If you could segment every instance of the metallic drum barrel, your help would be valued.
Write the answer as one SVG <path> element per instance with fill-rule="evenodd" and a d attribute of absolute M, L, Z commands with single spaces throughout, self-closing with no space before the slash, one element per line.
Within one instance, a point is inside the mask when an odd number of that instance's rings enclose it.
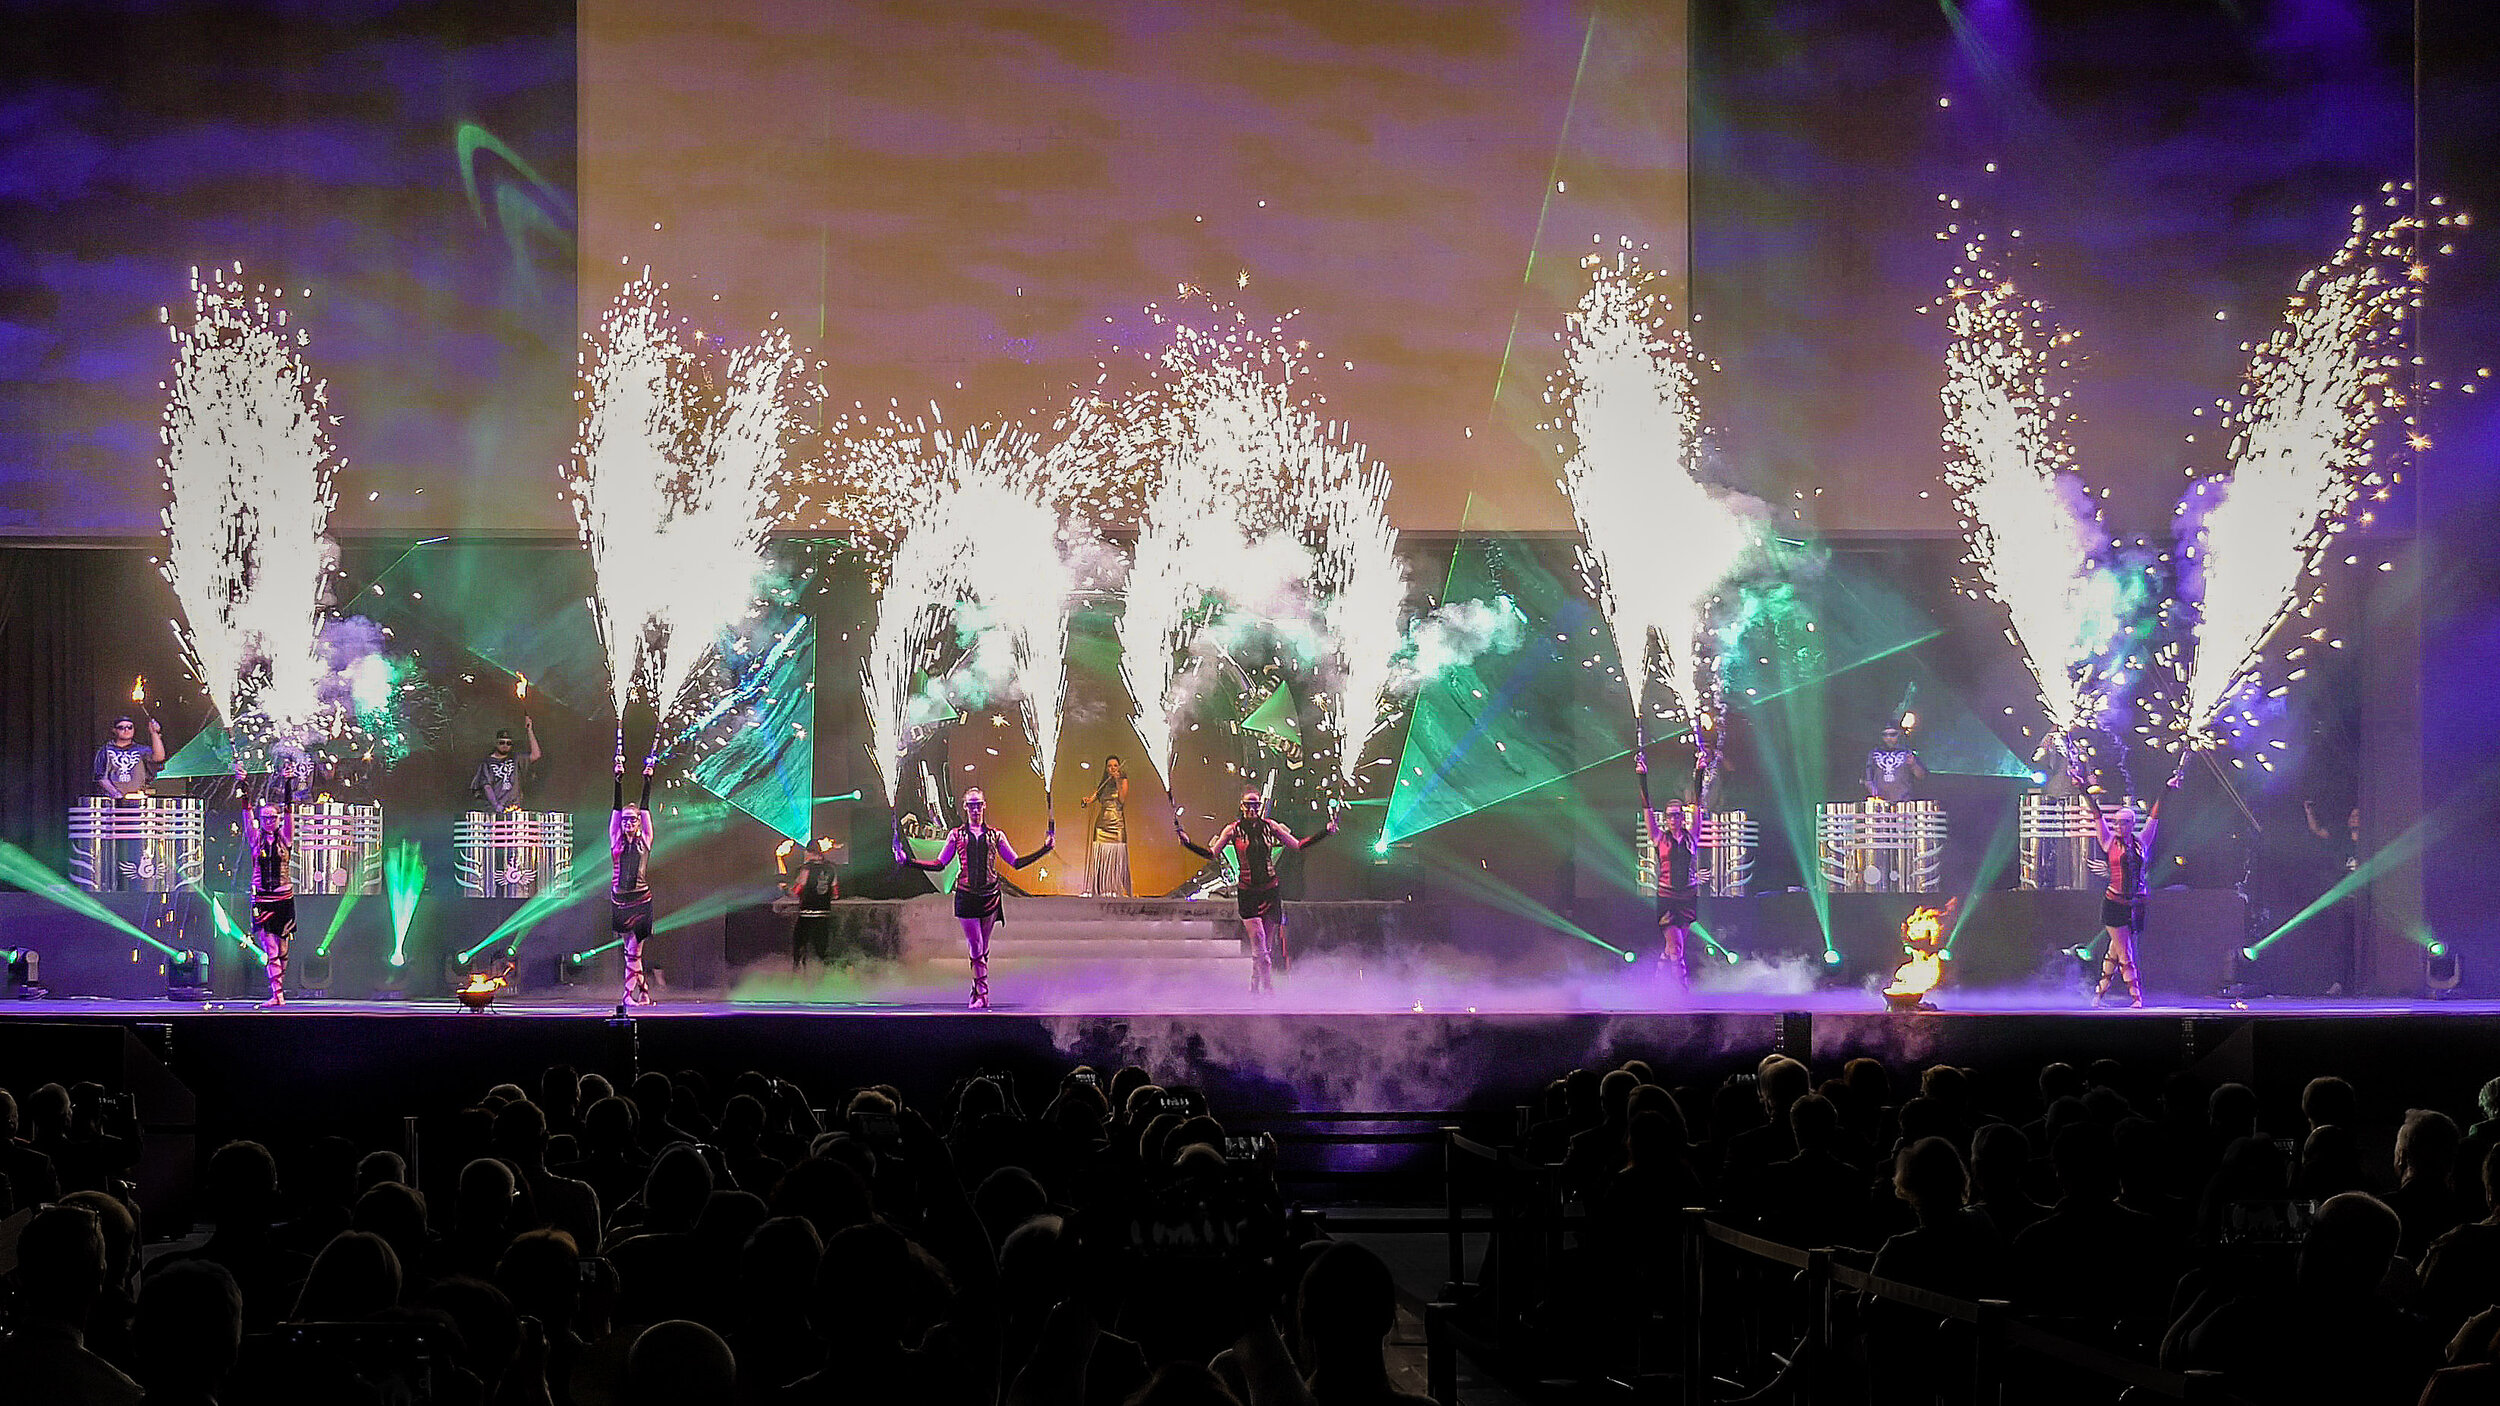
<path fill-rule="evenodd" d="M 205 822 L 205 802 L 188 796 L 137 796 L 116 800 L 105 796 L 82 799 L 68 808 L 67 825 L 70 845 L 69 876 L 80 886 L 94 892 L 171 892 L 202 881 Z"/>
<path fill-rule="evenodd" d="M 572 816 L 568 813 L 512 811 L 491 813 L 471 811 L 454 824 L 456 864 L 463 895 L 472 898 L 526 898 L 563 886 L 572 862 Z"/>
<path fill-rule="evenodd" d="M 1828 891 L 1860 893 L 1928 893 L 1936 891 L 1947 828 L 1946 813 L 1937 803 L 1928 801 L 1889 802 L 1873 801 L 1831 803 L 1820 806 L 1816 825 L 1822 875 Z"/>
<path fill-rule="evenodd" d="M 298 895 L 378 894 L 382 889 L 383 815 L 378 804 L 300 803 L 294 806 L 294 847 L 290 872 Z"/>

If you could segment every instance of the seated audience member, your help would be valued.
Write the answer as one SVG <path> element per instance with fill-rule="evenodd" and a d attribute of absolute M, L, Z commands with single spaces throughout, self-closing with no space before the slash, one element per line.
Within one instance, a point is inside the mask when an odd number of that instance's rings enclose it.
<path fill-rule="evenodd" d="M 2017 1236 L 2011 1247 L 2017 1302 L 2027 1313 L 2066 1320 L 2088 1334 L 2097 1335 L 2118 1324 L 2156 1323 L 2166 1309 L 2169 1291 L 2176 1279 L 2178 1246 L 2153 1218 L 2120 1205 L 2114 1141 L 2109 1129 L 2088 1121 L 2060 1132 L 2051 1152 L 2060 1195 L 2050 1214 Z"/>
<path fill-rule="evenodd" d="M 231 1273 L 211 1261 L 194 1261 L 173 1266 L 149 1278 L 139 1295 L 134 1329 L 135 1373 L 150 1406 L 212 1406 L 236 1363 L 243 1337 L 243 1299 Z"/>
<path fill-rule="evenodd" d="M 0 1391 L 11 1399 L 54 1406 L 131 1406 L 142 1398 L 140 1385 L 85 1346 L 83 1328 L 103 1287 L 106 1265 L 105 1237 L 94 1213 L 80 1206 L 56 1205 L 36 1211 L 20 1233 L 17 1248 L 17 1303 L 10 1333 L 0 1339 Z"/>
<path fill-rule="evenodd" d="M 2434 1110 L 2410 1109 L 2398 1133 L 2394 1150 L 2394 1167 L 2398 1184 L 2386 1201 L 2398 1215 L 2403 1228 L 2398 1257 L 2417 1264 L 2432 1242 L 2465 1221 L 2465 1201 L 2451 1184 L 2462 1134 L 2452 1119 Z"/>
<path fill-rule="evenodd" d="M 2026 1193 L 2024 1186 L 2032 1156 L 2024 1130 L 2012 1124 L 1996 1123 L 1980 1127 L 1973 1139 L 1971 1207 L 1989 1221 L 2001 1245 L 2010 1246 L 2016 1237 L 2050 1213 Z"/>
<path fill-rule="evenodd" d="M 2433 1241 L 2420 1262 L 2417 1307 L 2433 1326 L 2445 1330 L 2492 1305 L 2500 1304 L 2500 1209 L 2478 1221 L 2454 1227 Z M 2500 1144 L 2494 1145 L 2478 1170 L 2483 1204 L 2500 1207 Z"/>
<path fill-rule="evenodd" d="M 293 1309 L 297 1289 L 310 1265 L 310 1258 L 275 1243 L 273 1220 L 277 1187 L 277 1167 L 268 1150 L 257 1142 L 239 1141 L 223 1145 L 210 1157 L 201 1191 L 213 1232 L 197 1250 L 161 1256 L 149 1265 L 150 1274 L 189 1259 L 203 1259 L 223 1266 L 233 1275 L 244 1297 L 247 1332 L 264 1330 Z"/>
<path fill-rule="evenodd" d="M 2163 1341 L 2162 1364 L 2174 1370 L 2211 1370 L 2223 1373 L 2225 1389 L 2247 1400 L 2350 1403 L 2354 1406 L 2412 1406 L 2441 1358 L 2438 1337 L 2424 1323 L 2380 1297 L 2402 1232 L 2396 1214 L 2383 1203 L 2363 1193 L 2346 1193 L 2325 1202 L 2302 1245 L 2292 1283 L 2266 1281 L 2235 1291 L 2220 1288 L 2190 1304 Z"/>

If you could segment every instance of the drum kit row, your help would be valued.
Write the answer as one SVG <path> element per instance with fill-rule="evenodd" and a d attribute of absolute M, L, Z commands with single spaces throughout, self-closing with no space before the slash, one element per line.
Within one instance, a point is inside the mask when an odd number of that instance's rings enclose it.
<path fill-rule="evenodd" d="M 1947 812 L 1937 802 L 1868 800 L 1820 805 L 1816 818 L 1820 872 L 1827 892 L 1924 894 L 1938 891 L 1948 827 Z M 2029 890 L 2082 890 L 2102 885 L 2096 823 L 2084 798 L 2028 793 L 2021 798 L 2019 820 L 2020 887 Z M 1713 811 L 1698 816 L 1698 845 L 1704 892 L 1719 898 L 1742 897 L 1748 890 L 1761 824 L 1742 811 Z M 1651 891 L 1656 883 L 1655 857 L 1642 821 L 1635 819 L 1633 839 L 1642 891 Z"/>
<path fill-rule="evenodd" d="M 81 887 L 96 893 L 169 893 L 203 885 L 207 818 L 205 801 L 192 796 L 140 796 L 83 798 L 69 808 L 70 878 Z M 572 865 L 572 815 L 559 812 L 469 812 L 454 824 L 455 863 L 463 895 L 472 898 L 528 898 L 565 884 Z M 293 805 L 294 841 L 290 875 L 297 895 L 372 895 L 381 892 L 384 879 L 383 813 L 379 805 L 323 802 Z"/>

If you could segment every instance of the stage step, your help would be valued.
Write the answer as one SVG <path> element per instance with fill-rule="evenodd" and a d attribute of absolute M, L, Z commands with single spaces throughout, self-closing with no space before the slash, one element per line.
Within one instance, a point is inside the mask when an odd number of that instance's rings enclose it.
<path fill-rule="evenodd" d="M 1011 938 L 1002 932 L 993 937 L 991 951 L 994 959 L 1109 960 L 1189 960 L 1193 961 L 1247 959 L 1238 941 L 1165 940 L 1142 942 L 1119 938 L 1032 938 L 1023 934 Z M 916 943 L 908 950 L 916 956 L 924 947 Z M 962 944 L 959 938 L 951 950 L 960 954 Z"/>

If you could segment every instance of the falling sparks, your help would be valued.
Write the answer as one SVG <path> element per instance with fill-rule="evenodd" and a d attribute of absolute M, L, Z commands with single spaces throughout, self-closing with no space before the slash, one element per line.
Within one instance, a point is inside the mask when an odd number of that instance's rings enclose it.
<path fill-rule="evenodd" d="M 1989 595 L 2007 608 L 2013 642 L 2034 679 L 2052 731 L 2062 733 L 2083 723 L 2092 711 L 2092 666 L 2120 629 L 2120 593 L 2114 575 L 2100 568 L 2110 544 L 2089 494 L 2069 471 L 2071 456 L 2048 383 L 2049 361 L 2073 336 L 2047 327 L 2041 307 L 1983 268 L 1958 272 L 1945 300 L 1951 332 L 1943 387 L 1945 475 L 1963 519 L 1967 556 Z"/>
<path fill-rule="evenodd" d="M 1561 480 L 1584 539 L 1578 558 L 1584 581 L 1609 622 L 1636 719 L 1644 715 L 1650 639 L 1655 635 L 1670 676 L 1682 666 L 1681 711 L 1695 717 L 1716 706 L 1715 654 L 1703 647 L 1714 595 L 1752 542 L 1748 522 L 1725 497 L 1697 481 L 1700 427 L 1695 395 L 1695 354 L 1685 333 L 1658 323 L 1667 309 L 1648 276 L 1627 255 L 1610 265 L 1590 256 L 1593 283 L 1569 318 L 1562 424 L 1574 443 Z"/>
<path fill-rule="evenodd" d="M 930 461 L 908 470 L 915 480 L 938 485 L 905 524 L 886 568 L 876 624 L 863 669 L 873 752 L 889 801 L 898 805 L 903 762 L 912 740 L 916 708 L 938 703 L 916 687 L 934 653 L 948 640 L 951 626 L 972 636 L 971 672 L 985 690 L 993 681 L 1017 701 L 1046 792 L 1053 778 L 1064 701 L 1068 610 L 1077 580 L 1064 550 L 1062 520 L 1047 499 L 1047 455 L 1037 453 L 1033 435 L 1004 429 L 988 434 L 933 434 L 926 443 Z"/>
<path fill-rule="evenodd" d="M 1239 313 L 1214 330 L 1179 325 L 1160 363 L 1162 379 L 1129 416 L 1131 455 L 1155 464 L 1156 480 L 1128 578 L 1120 635 L 1124 676 L 1138 711 L 1138 732 L 1166 786 L 1192 684 L 1188 664 L 1213 623 L 1254 623 L 1325 676 L 1329 723 L 1339 734 L 1339 778 L 1350 786 L 1366 743 L 1378 731 L 1390 692 L 1407 582 L 1386 511 L 1388 476 L 1303 389 L 1302 348 L 1275 328 L 1256 330 Z"/>
<path fill-rule="evenodd" d="M 621 723 L 627 701 L 639 691 L 665 720 L 717 639 L 747 612 L 754 601 L 791 414 L 792 384 L 802 370 L 785 332 L 775 329 L 729 356 L 716 391 L 698 386 L 696 354 L 683 343 L 658 288 L 646 277 L 628 285 L 605 315 L 587 359 L 585 411 L 569 480 L 583 541 L 592 555 L 597 592 L 591 604 L 610 657 L 612 701 Z"/>
<path fill-rule="evenodd" d="M 183 613 L 178 629 L 187 656 L 219 714 L 231 724 L 250 706 L 281 724 L 299 723 L 317 713 L 323 670 L 315 649 L 323 589 L 331 561 L 326 531 L 338 461 L 325 433 L 326 388 L 312 378 L 299 352 L 308 340 L 300 328 L 290 332 L 274 291 L 244 288 L 238 268 L 193 275 L 194 317 L 191 328 L 176 333 L 177 358 L 162 426 L 167 551 L 162 568 Z"/>
<path fill-rule="evenodd" d="M 2380 417 L 2406 407 L 2404 323 L 2421 296 L 2421 280 L 2403 275 L 2421 220 L 2405 214 L 2373 229 L 2364 209 L 2356 206 L 2351 235 L 2327 262 L 2303 275 L 2276 331 L 2253 353 L 2233 412 L 2232 472 L 2196 483 L 2178 509 L 2183 595 L 2193 602 L 2177 731 L 2192 744 L 2209 744 L 2234 700 L 2261 686 L 2265 644 L 2285 617 L 2314 608 L 2317 568 L 2361 493 L 2386 481 L 2371 466 Z M 2410 198 L 2391 187 L 2387 206 L 2399 207 Z M 2432 221 L 2444 227 L 2459 217 L 2443 214 Z"/>

